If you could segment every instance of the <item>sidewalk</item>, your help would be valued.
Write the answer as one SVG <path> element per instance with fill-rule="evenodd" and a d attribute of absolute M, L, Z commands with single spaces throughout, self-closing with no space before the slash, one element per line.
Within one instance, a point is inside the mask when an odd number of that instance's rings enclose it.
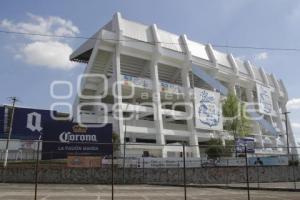
<path fill-rule="evenodd" d="M 273 183 L 249 183 L 249 186 L 251 190 L 275 190 L 281 191 L 279 190 L 286 191 L 300 191 L 300 182 L 277 182 Z M 190 185 L 189 183 L 188 187 L 204 187 L 219 188 L 223 188 L 242 189 L 247 189 L 247 184 L 245 183 L 236 183 L 232 184 L 201 184 L 193 185 L 195 184 Z"/>

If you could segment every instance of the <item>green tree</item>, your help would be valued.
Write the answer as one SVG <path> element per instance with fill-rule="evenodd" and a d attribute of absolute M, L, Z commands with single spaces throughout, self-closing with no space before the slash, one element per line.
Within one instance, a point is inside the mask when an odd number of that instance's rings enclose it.
<path fill-rule="evenodd" d="M 118 134 L 113 132 L 112 135 L 113 149 L 114 153 L 115 152 L 119 151 L 120 147 L 120 138 Z"/>
<path fill-rule="evenodd" d="M 216 159 L 222 157 L 230 157 L 232 155 L 233 151 L 232 146 L 230 145 L 223 146 L 222 143 L 223 142 L 219 139 L 212 139 L 208 141 L 208 147 L 205 152 L 207 154 L 208 158 L 212 159 Z"/>
<path fill-rule="evenodd" d="M 233 134 L 234 138 L 247 136 L 252 130 L 251 127 L 250 122 L 246 116 L 247 116 L 245 109 L 244 103 L 240 102 L 238 98 L 233 94 L 229 94 L 222 107 L 223 112 L 223 116 L 226 117 L 223 128 Z"/>

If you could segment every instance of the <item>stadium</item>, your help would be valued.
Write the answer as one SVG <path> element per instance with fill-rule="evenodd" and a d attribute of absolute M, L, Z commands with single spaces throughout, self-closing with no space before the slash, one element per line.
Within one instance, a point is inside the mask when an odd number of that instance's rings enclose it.
<path fill-rule="evenodd" d="M 249 61 L 244 61 L 229 54 L 223 53 L 217 50 L 210 44 L 202 44 L 191 40 L 185 34 L 177 35 L 161 29 L 156 25 L 146 25 L 123 18 L 120 13 L 116 13 L 110 21 L 72 53 L 69 60 L 87 64 L 73 107 L 73 116 L 75 121 L 86 123 L 102 123 L 106 121 L 113 123 L 113 132 L 118 135 L 121 144 L 126 144 L 126 155 L 131 156 L 151 155 L 155 157 L 181 157 L 183 147 L 174 145 L 183 142 L 187 144 L 186 151 L 186 157 L 196 158 L 203 156 L 205 152 L 197 147 L 213 138 L 221 139 L 223 144 L 234 139 L 231 133 L 223 129 L 222 105 L 228 94 L 233 93 L 243 102 L 251 104 L 252 111 L 247 114 L 255 120 L 251 120 L 252 131 L 249 136 L 255 142 L 255 154 L 283 155 L 287 153 L 287 140 L 289 140 L 291 148 L 296 146 L 294 137 L 289 120 L 284 117 L 288 95 L 282 80 L 278 79 L 271 73 L 266 72 Z M 286 126 L 290 134 L 286 135 Z M 294 147 L 291 151 L 296 151 Z"/>

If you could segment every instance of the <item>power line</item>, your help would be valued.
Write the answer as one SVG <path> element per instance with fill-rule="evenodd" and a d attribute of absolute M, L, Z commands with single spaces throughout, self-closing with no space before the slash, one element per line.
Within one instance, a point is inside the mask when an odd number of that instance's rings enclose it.
<path fill-rule="evenodd" d="M 158 42 L 152 41 L 154 42 L 148 42 L 139 40 L 119 39 L 120 40 L 113 38 L 99 38 L 95 37 L 79 36 L 68 36 L 51 34 L 47 34 L 28 32 L 8 31 L 4 30 L 0 30 L 0 33 L 5 34 L 23 35 L 32 36 L 37 36 L 53 38 L 75 39 L 94 40 L 112 41 L 119 42 L 131 42 L 146 43 L 151 45 L 160 44 L 168 44 L 181 45 L 185 45 L 184 43 L 176 42 Z M 268 47 L 248 46 L 228 45 L 216 44 L 212 44 L 213 47 L 223 48 L 240 49 L 262 50 L 273 51 L 300 51 L 300 48 L 288 48 Z"/>
<path fill-rule="evenodd" d="M 244 49 L 261 50 L 278 51 L 300 51 L 300 48 L 283 48 L 263 47 L 247 46 L 240 46 L 224 45 L 213 45 L 212 43 L 212 46 L 221 48 L 225 48 L 240 49 Z"/>

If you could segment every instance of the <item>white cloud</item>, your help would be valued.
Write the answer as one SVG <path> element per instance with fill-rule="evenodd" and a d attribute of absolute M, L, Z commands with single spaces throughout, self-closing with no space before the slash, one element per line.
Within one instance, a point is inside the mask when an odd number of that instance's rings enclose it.
<path fill-rule="evenodd" d="M 56 37 L 48 37 L 32 35 L 28 35 L 25 44 L 21 45 L 15 53 L 14 58 L 21 60 L 31 65 L 38 66 L 43 66 L 51 68 L 62 69 L 71 69 L 78 64 L 69 61 L 69 56 L 73 50 L 68 43 L 68 41 L 66 38 Z M 44 17 L 39 16 L 28 13 L 29 18 L 29 22 L 20 22 L 16 23 L 12 21 L 7 19 L 3 19 L 0 23 L 0 27 L 9 31 L 40 34 L 45 35 L 55 35 L 68 37 L 69 36 L 76 36 L 80 32 L 78 28 L 69 20 L 64 19 L 56 16 Z"/>
<path fill-rule="evenodd" d="M 294 122 L 293 124 L 292 122 L 292 127 L 295 129 L 300 129 L 300 123 Z"/>
<path fill-rule="evenodd" d="M 27 44 L 22 50 L 21 58 L 25 60 L 24 61 L 29 64 L 39 66 L 46 66 L 50 68 L 63 69 L 71 69 L 76 66 L 76 63 L 69 61 L 69 56 L 72 52 L 72 49 L 68 44 L 55 41 L 51 41 L 41 42 L 37 41 Z"/>
<path fill-rule="evenodd" d="M 291 26 L 298 25 L 300 21 L 300 3 L 296 4 L 298 5 L 293 6 L 293 8 L 289 14 L 285 16 L 287 17 L 285 19 L 287 23 L 287 24 Z"/>
<path fill-rule="evenodd" d="M 255 60 L 264 60 L 268 59 L 268 53 L 266 52 L 262 52 L 254 56 Z"/>
<path fill-rule="evenodd" d="M 73 36 L 74 36 L 79 33 L 79 31 L 78 27 L 74 26 L 72 22 L 59 17 L 53 16 L 46 18 L 29 13 L 27 14 L 30 18 L 30 22 L 23 22 L 15 23 L 10 20 L 6 19 L 2 20 L 0 23 L 0 27 L 10 31 L 29 33 L 41 34 L 46 35 Z M 35 40 L 53 40 L 53 39 L 57 40 L 58 38 L 47 37 L 37 36 L 28 36 L 30 39 Z"/>
<path fill-rule="evenodd" d="M 300 128 L 300 123 L 297 122 L 293 122 L 291 123 L 294 135 L 297 142 L 298 142 L 298 146 L 300 146 L 300 134 L 299 136 Z"/>
<path fill-rule="evenodd" d="M 295 110 L 300 109 L 300 98 L 296 98 L 289 100 L 287 103 L 287 109 L 290 110 Z"/>
<path fill-rule="evenodd" d="M 239 61 L 247 60 L 247 56 L 243 55 L 239 55 L 241 56 L 237 56 L 236 59 L 241 60 Z"/>

